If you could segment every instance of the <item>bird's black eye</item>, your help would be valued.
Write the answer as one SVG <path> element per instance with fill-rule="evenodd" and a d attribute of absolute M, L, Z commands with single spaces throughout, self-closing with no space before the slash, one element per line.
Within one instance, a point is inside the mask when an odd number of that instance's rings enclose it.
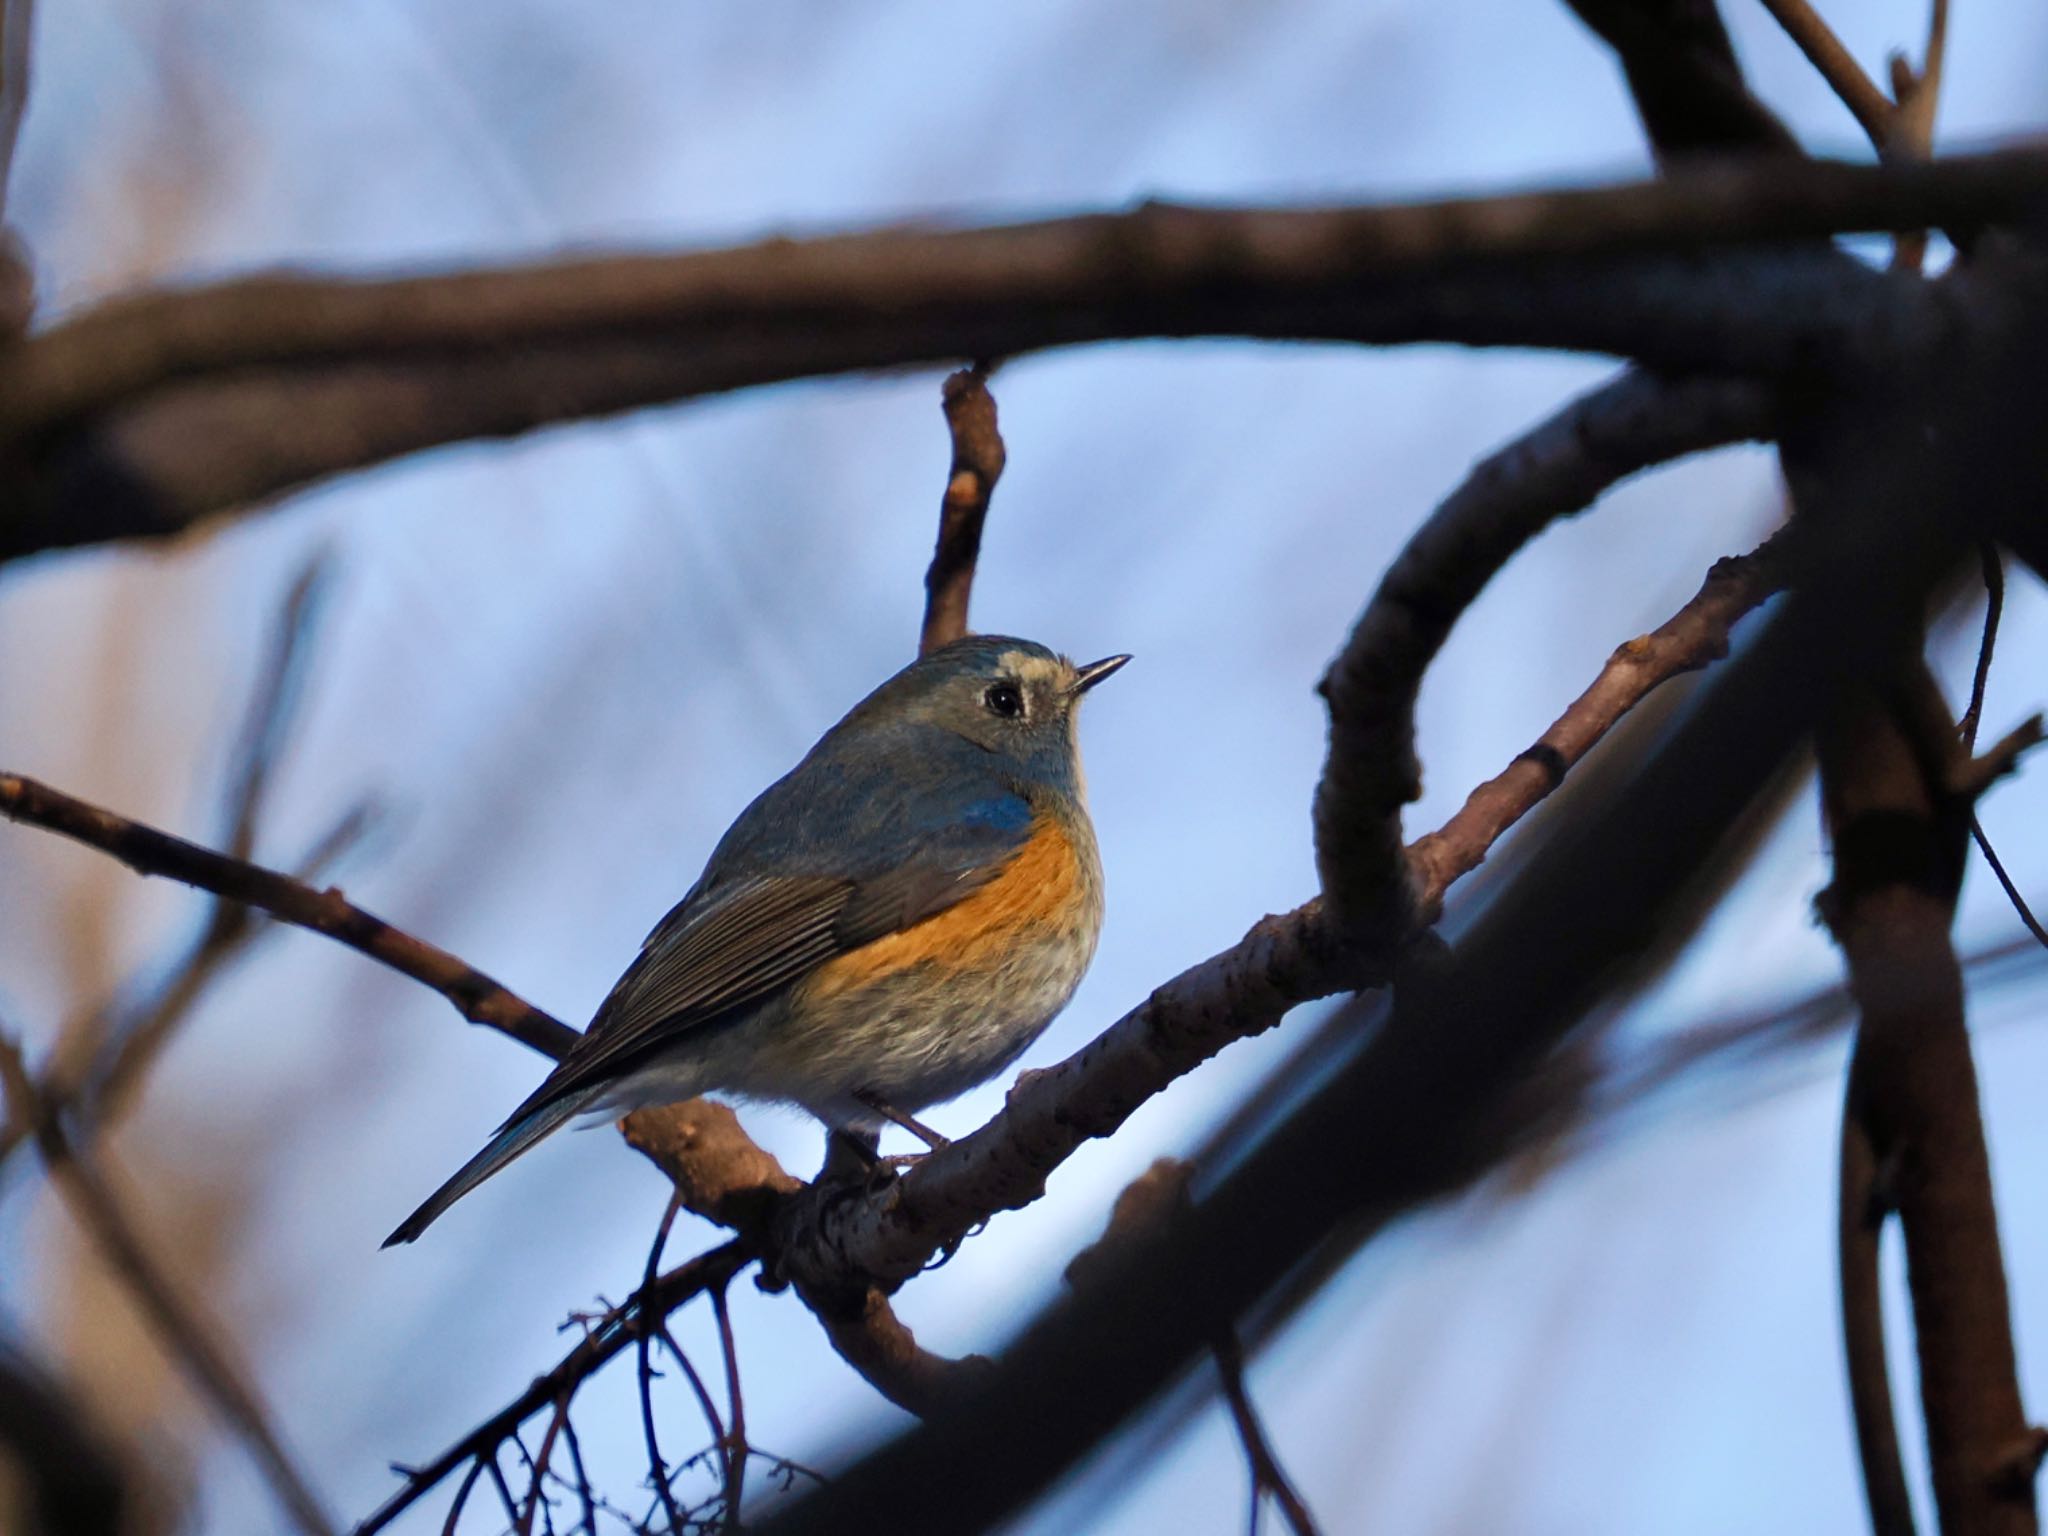
<path fill-rule="evenodd" d="M 998 682 L 988 687 L 984 695 L 984 703 L 991 712 L 1003 718 L 1017 718 L 1023 714 L 1024 704 L 1022 694 L 1015 684 L 1008 682 Z"/>

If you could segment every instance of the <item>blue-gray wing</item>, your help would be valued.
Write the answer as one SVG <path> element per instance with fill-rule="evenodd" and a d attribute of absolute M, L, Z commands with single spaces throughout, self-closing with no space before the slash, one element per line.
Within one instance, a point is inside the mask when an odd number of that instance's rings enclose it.
<path fill-rule="evenodd" d="M 692 1031 L 735 1018 L 793 983 L 826 960 L 941 913 L 993 876 L 1029 835 L 1032 810 L 1021 795 L 1006 789 L 944 807 L 927 803 L 917 808 L 931 819 L 902 838 L 868 839 L 864 857 L 850 869 L 842 856 L 818 860 L 843 867 L 831 873 L 740 873 L 731 869 L 724 844 L 699 884 L 653 930 L 585 1033 L 536 1092 L 507 1119 L 508 1125 L 552 1102 L 634 1070 Z"/>

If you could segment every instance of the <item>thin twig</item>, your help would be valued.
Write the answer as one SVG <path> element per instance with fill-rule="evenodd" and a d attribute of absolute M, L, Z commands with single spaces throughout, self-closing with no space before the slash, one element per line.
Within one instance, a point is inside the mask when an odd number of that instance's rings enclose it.
<path fill-rule="evenodd" d="M 727 1430 L 723 1448 L 725 1462 L 723 1528 L 729 1532 L 739 1531 L 747 1465 L 751 1452 L 747 1436 L 739 1364 L 726 1287 L 721 1285 L 712 1290 L 711 1297 L 724 1359 L 728 1405 Z"/>
<path fill-rule="evenodd" d="M 1988 680 L 2004 602 L 2005 580 L 2001 554 L 1995 542 L 1987 539 L 1980 542 L 1979 548 L 1982 576 L 1986 592 L 1986 607 L 1968 705 L 1956 728 L 1966 751 L 1973 751 L 1981 723 Z"/>
<path fill-rule="evenodd" d="M 471 1459 L 484 1459 L 509 1439 L 526 1420 L 559 1399 L 564 1389 L 582 1381 L 637 1340 L 641 1313 L 651 1311 L 664 1315 L 707 1290 L 723 1284 L 751 1259 L 743 1244 L 733 1241 L 702 1254 L 655 1280 L 654 1284 L 600 1317 L 589 1335 L 514 1400 L 466 1434 L 426 1466 L 405 1471 L 406 1483 L 357 1528 L 353 1536 L 370 1536 L 383 1529 L 440 1482 Z M 514 1501 L 509 1518 L 516 1524 L 520 1511 Z"/>
<path fill-rule="evenodd" d="M 2044 947 L 2048 947 L 2048 930 L 2036 916 L 1999 858 L 1977 818 L 1973 815 L 1971 819 L 1971 830 L 1976 844 L 2024 926 Z"/>
<path fill-rule="evenodd" d="M 1916 1528 L 1894 1414 L 1880 1272 L 1882 1226 L 1891 1211 L 1887 1180 L 1867 1123 L 1862 1052 L 1853 1053 L 1844 1104 L 1839 1157 L 1837 1228 L 1839 1281 L 1848 1385 L 1872 1536 L 1915 1536 Z"/>
<path fill-rule="evenodd" d="M 1896 107 L 1888 146 L 1894 153 L 1924 160 L 1931 155 L 1936 112 L 1945 70 L 1949 0 L 1932 0 L 1928 31 L 1921 68 L 1916 73 L 1903 55 L 1893 54 L 1890 65 Z"/>
<path fill-rule="evenodd" d="M 498 1494 L 510 1525 L 516 1527 L 520 1513 L 520 1509 L 494 1451 L 490 1456 L 484 1458 L 484 1466 Z"/>
<path fill-rule="evenodd" d="M 228 920 L 225 914 L 249 914 L 251 909 L 223 900 L 218 902 L 206 927 L 183 956 L 173 964 L 166 980 L 131 1010 L 109 1014 L 105 1046 L 81 1083 L 56 1063 L 46 1065 L 37 1087 L 57 1113 L 78 1116 L 77 1134 L 87 1145 L 125 1110 L 148 1069 L 213 981 L 262 936 L 276 930 L 265 914 L 257 921 Z M 357 807 L 337 823 L 293 873 L 293 878 L 310 881 L 318 878 L 352 847 L 370 822 L 367 807 Z M 26 1141 L 27 1128 L 11 1121 L 0 1128 L 0 1166 Z"/>
<path fill-rule="evenodd" d="M 554 1446 L 569 1415 L 576 1383 L 566 1387 L 556 1403 L 538 1450 L 531 1463 L 529 1494 L 518 1525 L 518 1536 L 532 1536 L 536 1514 L 546 1506 L 545 1485 Z M 552 1513 L 548 1517 L 548 1529 L 552 1531 Z"/>
<path fill-rule="evenodd" d="M 469 1469 L 459 1483 L 443 1524 L 442 1536 L 455 1536 L 460 1517 L 477 1482 L 481 1478 L 484 1467 L 484 1459 L 478 1458 L 471 1462 Z"/>
<path fill-rule="evenodd" d="M 1718 561 L 1693 599 L 1657 629 L 1616 649 L 1595 680 L 1530 748 L 1526 749 L 1499 775 L 1474 789 L 1461 807 L 1441 828 L 1418 839 L 1408 850 L 1420 911 L 1433 919 L 1450 884 L 1477 867 L 1505 833 L 1561 784 L 1566 774 L 1630 712 L 1661 684 L 1726 656 L 1734 624 L 1783 587 L 1790 574 L 1789 532 L 1782 532 L 1750 554 Z"/>
<path fill-rule="evenodd" d="M 968 633 L 969 601 L 989 502 L 1007 459 L 994 400 L 987 389 L 988 365 L 978 363 L 948 376 L 942 389 L 942 403 L 951 438 L 952 454 L 934 554 L 925 578 L 927 597 L 918 649 L 923 656 Z"/>
<path fill-rule="evenodd" d="M 218 1331 L 189 1299 L 182 1297 L 145 1245 L 111 1188 L 72 1145 L 60 1121 L 43 1102 L 19 1048 L 12 1038 L 0 1033 L 0 1079 L 13 1116 L 30 1129 L 54 1183 L 150 1323 L 160 1341 L 248 1449 L 296 1527 L 310 1536 L 330 1536 L 334 1529 L 307 1482 L 282 1445 L 259 1398 L 221 1342 Z"/>
<path fill-rule="evenodd" d="M 1764 4 L 1849 110 L 1872 141 L 1882 149 L 1893 136 L 1894 104 L 1872 80 L 1807 0 L 1763 0 Z"/>
<path fill-rule="evenodd" d="M 655 1320 L 643 1313 L 639 1319 L 637 1346 L 637 1365 L 642 1426 L 652 1478 L 672 1532 L 681 1533 L 684 1528 L 682 1514 L 675 1502 L 669 1480 L 668 1468 L 660 1449 L 653 1406 L 652 1387 L 651 1341 Z M 680 1193 L 671 1197 L 651 1245 L 641 1287 L 643 1293 L 651 1287 L 675 1220 L 682 1207 L 682 1199 Z"/>
<path fill-rule="evenodd" d="M 1222 1386 L 1223 1395 L 1247 1459 L 1251 1482 L 1252 1536 L 1256 1536 L 1258 1510 L 1262 1496 L 1270 1494 L 1295 1536 L 1320 1536 L 1313 1517 L 1276 1456 L 1253 1405 L 1246 1385 L 1241 1344 L 1234 1329 L 1219 1330 L 1212 1349 Z"/>
<path fill-rule="evenodd" d="M 588 1471 L 584 1461 L 579 1438 L 572 1419 L 564 1417 L 563 1434 L 576 1475 L 576 1488 L 582 1512 L 582 1528 L 591 1536 L 598 1536 L 596 1500 Z"/>
<path fill-rule="evenodd" d="M 225 856 L 93 805 L 22 776 L 0 774 L 0 817 L 45 828 L 113 855 L 141 874 L 171 878 L 259 908 L 288 923 L 323 934 L 442 993 L 470 1022 L 487 1025 L 557 1059 L 577 1037 L 575 1031 L 510 992 L 503 985 L 453 956 L 348 902 L 337 888 L 321 891 L 281 873 Z"/>

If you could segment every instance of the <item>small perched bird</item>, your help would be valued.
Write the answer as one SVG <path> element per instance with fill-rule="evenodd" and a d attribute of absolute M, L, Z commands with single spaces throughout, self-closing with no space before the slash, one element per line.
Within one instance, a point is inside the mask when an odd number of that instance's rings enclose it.
<path fill-rule="evenodd" d="M 719 842 L 697 883 L 651 933 L 578 1042 L 480 1152 L 398 1227 L 384 1245 L 412 1241 L 460 1197 L 578 1114 L 611 1116 L 716 1090 L 799 1104 L 836 1129 L 866 1130 L 893 1119 L 932 1139 L 909 1115 L 987 1080 L 1015 1061 L 1072 996 L 1094 953 L 1104 908 L 1099 854 L 1086 808 L 1075 726 L 1080 698 L 1131 659 L 1120 654 L 1079 667 L 1032 641 L 976 635 L 935 650 L 887 680 L 826 733 L 799 765 L 750 804 Z"/>

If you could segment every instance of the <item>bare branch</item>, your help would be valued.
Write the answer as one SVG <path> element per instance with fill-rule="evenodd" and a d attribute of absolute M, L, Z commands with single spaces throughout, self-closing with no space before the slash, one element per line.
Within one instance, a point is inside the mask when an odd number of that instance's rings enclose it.
<path fill-rule="evenodd" d="M 637 1371 L 643 1435 L 649 1462 L 649 1474 L 672 1531 L 680 1533 L 686 1528 L 682 1514 L 675 1501 L 669 1468 L 660 1448 L 653 1407 L 652 1383 L 655 1375 L 651 1362 L 652 1343 L 659 1321 L 643 1311 L 637 1325 Z M 679 1193 L 670 1199 L 652 1242 L 641 1286 L 643 1293 L 651 1288 L 676 1217 L 684 1206 Z M 694 1370 L 679 1349 L 675 1352 L 700 1396 L 705 1414 L 715 1424 L 714 1437 L 723 1440 L 723 1427 Z"/>
<path fill-rule="evenodd" d="M 1837 871 L 1821 907 L 1843 954 L 1860 1013 L 1844 1137 L 1844 1195 L 1878 1183 L 1900 1218 L 1905 1240 L 1932 1479 L 1942 1530 L 2032 1535 L 2035 1525 L 2031 1476 L 2014 1481 L 1995 1474 L 2008 1448 L 2029 1436 L 2016 1375 L 2007 1290 L 1959 970 L 1949 937 L 1967 827 L 1944 783 L 1928 774 L 1956 753 L 1953 724 L 1944 716 L 1928 740 L 1916 740 L 1919 720 L 1891 698 L 1937 696 L 1916 657 L 1899 687 L 1850 689 L 1820 743 L 1822 782 Z M 1874 1521 L 1899 1519 L 1888 1385 L 1880 1398 L 1867 1240 L 1850 1228 L 1873 1220 L 1866 1205 L 1842 1212 L 1844 1308 L 1867 1486 Z"/>
<path fill-rule="evenodd" d="M 1585 509 L 1611 486 L 1642 469 L 1701 450 L 1770 434 L 1781 415 L 1775 391 L 1747 380 L 1693 379 L 1674 381 L 1631 370 L 1572 404 L 1479 465 L 1408 540 L 1320 685 L 1331 717 L 1330 751 L 1316 799 L 1317 857 L 1323 888 L 1339 931 L 1385 942 L 1411 930 L 1417 910 L 1401 839 L 1401 807 L 1422 792 L 1414 747 L 1414 710 L 1424 674 L 1457 620 L 1521 547 L 1552 522 Z"/>
<path fill-rule="evenodd" d="M 1892 100 L 1876 85 L 1808 0 L 1763 0 L 1763 3 L 1852 114 L 1875 146 L 1883 150 L 1890 144 L 1895 132 L 1896 111 Z"/>
<path fill-rule="evenodd" d="M 995 403 L 986 386 L 990 368 L 979 364 L 948 376 L 942 389 L 942 400 L 952 442 L 952 455 L 934 556 L 925 578 L 927 598 L 918 654 L 927 654 L 967 634 L 969 602 L 988 504 L 1007 458 L 999 430 Z"/>
<path fill-rule="evenodd" d="M 1225 1401 L 1249 1463 L 1255 1529 L 1256 1511 L 1262 1496 L 1271 1495 L 1295 1536 L 1320 1536 L 1314 1518 L 1277 1458 L 1251 1401 L 1245 1381 L 1242 1348 L 1233 1329 L 1221 1329 L 1213 1349 Z"/>
<path fill-rule="evenodd" d="M 665 1316 L 692 1298 L 724 1284 L 752 1259 L 741 1242 L 733 1241 L 700 1255 L 641 1289 L 623 1306 L 606 1313 L 593 1328 L 556 1366 L 536 1379 L 519 1397 L 467 1434 L 428 1465 L 407 1472 L 405 1485 L 357 1528 L 353 1536 L 374 1536 L 445 1478 L 472 1460 L 495 1467 L 495 1453 L 526 1420 L 561 1400 L 561 1396 L 637 1340 L 644 1315 Z M 521 1511 L 506 1489 L 510 1521 L 516 1525 Z"/>
<path fill-rule="evenodd" d="M 34 0 L 0 0 L 0 212 L 8 206 L 17 147 L 31 82 L 31 50 L 34 21 Z M 23 335 L 33 314 L 33 277 L 26 254 L 10 226 L 0 228 L 0 339 L 11 345 Z"/>
<path fill-rule="evenodd" d="M 2044 947 L 2048 947 L 2048 927 L 2044 927 L 2005 868 L 1978 820 L 1973 816 L 1971 822 L 1973 838 L 2004 893 L 2028 932 Z"/>
<path fill-rule="evenodd" d="M 470 1022 L 486 1025 L 558 1059 L 577 1033 L 447 952 L 394 927 L 346 900 L 338 889 L 319 891 L 286 875 L 222 855 L 85 802 L 22 776 L 0 774 L 0 816 L 46 829 L 109 853 L 142 874 L 170 878 L 264 910 L 282 921 L 323 934 L 442 993 Z"/>
<path fill-rule="evenodd" d="M 1569 0 L 1573 10 L 1616 51 L 1653 147 L 1665 163 L 1705 154 L 1749 151 L 1779 157 L 1800 153 L 1792 133 L 1746 88 L 1730 41 L 1713 0 Z"/>
<path fill-rule="evenodd" d="M 731 1533 L 739 1530 L 747 1465 L 751 1452 L 746 1431 L 744 1405 L 736 1343 L 732 1326 L 726 1287 L 722 1285 L 712 1290 L 711 1295 L 724 1364 L 728 1407 L 726 1434 L 719 1447 L 723 1468 L 723 1529 Z"/>
<path fill-rule="evenodd" d="M 1227 335 L 1390 344 L 1425 340 L 1606 351 L 1675 370 L 1809 372 L 1926 348 L 1953 319 L 1916 286 L 1888 283 L 1816 242 L 1835 231 L 1978 227 L 2025 217 L 2048 189 L 2048 151 L 2028 147 L 1922 165 L 1703 165 L 1648 185 L 1380 208 L 1264 212 L 1165 206 L 982 230 L 900 230 L 665 257 L 635 257 L 382 282 L 273 277 L 109 303 L 0 357 L 0 458 L 15 468 L 0 534 L 0 559 L 103 539 L 169 534 L 210 513 L 427 446 L 782 380 L 1135 337 Z"/>
<path fill-rule="evenodd" d="M 1880 1274 L 1880 1231 L 1891 1206 L 1891 1192 L 1883 1186 L 1896 1176 L 1896 1169 L 1883 1169 L 1859 1108 L 1864 1099 L 1863 1074 L 1852 1060 L 1839 1149 L 1838 1262 L 1844 1345 L 1853 1421 L 1873 1536 L 1915 1536 L 1916 1526 L 1904 1470 L 1894 1413 Z"/>
<path fill-rule="evenodd" d="M 1916 73 L 1902 55 L 1894 54 L 1889 62 L 1896 104 L 1888 148 L 1903 155 L 1926 160 L 1931 155 L 1935 117 L 1945 70 L 1948 0 L 1932 0 L 1928 33 L 1921 67 Z"/>
<path fill-rule="evenodd" d="M 1958 733 L 1966 750 L 1973 750 L 1981 723 L 1988 678 L 2004 604 L 2005 580 L 2001 555 L 1995 541 L 1980 540 L 1979 553 L 1982 576 L 1986 592 L 1986 608 L 1968 704 L 1958 724 Z"/>
<path fill-rule="evenodd" d="M 1635 707 L 1663 683 L 1726 656 L 1733 625 L 1783 585 L 1788 576 L 1787 533 L 1782 533 L 1749 555 L 1721 560 L 1711 569 L 1699 593 L 1656 631 L 1618 647 L 1596 680 L 1538 740 L 1499 775 L 1476 788 L 1444 827 L 1417 840 L 1407 852 L 1419 911 L 1424 921 L 1434 921 L 1447 887 L 1479 865 L 1505 832 L 1558 787 L 1567 773 Z"/>
<path fill-rule="evenodd" d="M 733 1111 L 724 1104 L 702 1098 L 633 1112 L 620 1125 L 628 1143 L 656 1164 L 673 1182 L 685 1208 L 735 1230 L 759 1252 L 778 1254 L 779 1227 L 794 1199 L 806 1186 L 746 1135 Z M 850 1285 L 844 1273 L 821 1285 L 795 1275 L 797 1293 L 821 1324 L 835 1350 L 889 1401 L 921 1416 L 970 1392 L 990 1367 L 979 1355 L 953 1359 L 926 1351 L 891 1309 L 884 1292 L 862 1281 Z"/>
<path fill-rule="evenodd" d="M 14 1119 L 29 1128 L 57 1188 L 147 1319 L 162 1344 L 251 1453 L 295 1527 L 311 1536 L 327 1536 L 334 1530 L 305 1479 L 283 1447 L 258 1396 L 221 1341 L 218 1330 L 188 1298 L 182 1297 L 149 1251 L 112 1190 L 71 1144 L 62 1124 L 43 1099 L 13 1038 L 0 1034 L 0 1083 Z"/>
<path fill-rule="evenodd" d="M 140 1529 L 138 1492 L 115 1453 L 76 1397 L 16 1348 L 0 1342 L 0 1454 L 0 1462 L 11 1473 L 9 1515 L 24 1522 L 22 1530 L 56 1536 L 115 1536 Z"/>

